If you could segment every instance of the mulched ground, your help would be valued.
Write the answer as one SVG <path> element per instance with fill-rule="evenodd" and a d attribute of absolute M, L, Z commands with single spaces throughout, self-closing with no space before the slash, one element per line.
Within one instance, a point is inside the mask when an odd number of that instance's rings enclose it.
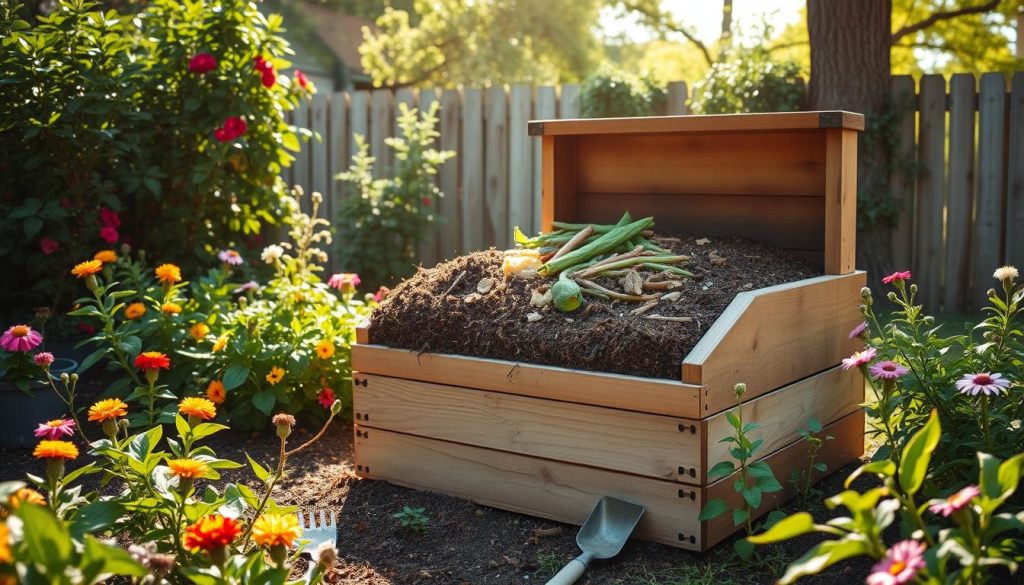
<path fill-rule="evenodd" d="M 684 280 L 679 301 L 663 301 L 644 315 L 631 315 L 638 303 L 588 298 L 584 307 L 566 315 L 549 306 L 540 311 L 544 318 L 530 323 L 526 315 L 538 310 L 530 304 L 531 292 L 549 281 L 519 279 L 503 280 L 501 250 L 472 253 L 421 271 L 395 288 L 387 300 L 371 316 L 371 342 L 411 350 L 494 358 L 640 376 L 679 379 L 680 363 L 739 292 L 821 275 L 821 268 L 771 245 L 739 238 L 714 238 L 699 246 L 698 238 L 681 236 L 653 240 L 676 254 L 692 255 L 693 260 L 680 266 L 694 273 L 695 279 Z M 492 278 L 498 283 L 488 294 L 478 294 L 476 285 L 484 278 Z M 691 317 L 693 322 L 683 323 L 647 318 L 654 314 L 670 317 Z M 602 286 L 619 289 L 614 278 L 599 279 Z"/>

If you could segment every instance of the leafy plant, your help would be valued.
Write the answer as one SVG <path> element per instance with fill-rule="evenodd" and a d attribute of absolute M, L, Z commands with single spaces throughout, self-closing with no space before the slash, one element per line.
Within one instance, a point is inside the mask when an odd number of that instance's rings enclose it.
<path fill-rule="evenodd" d="M 581 116 L 588 118 L 650 116 L 662 114 L 665 108 L 667 96 L 666 90 L 649 77 L 633 75 L 604 62 L 583 84 L 580 93 Z"/>
<path fill-rule="evenodd" d="M 417 109 L 401 104 L 397 123 L 401 136 L 386 139 L 386 144 L 394 151 L 395 167 L 384 172 L 393 172 L 393 178 L 374 179 L 375 158 L 368 155 L 368 148 L 362 136 L 355 136 L 358 151 L 349 170 L 335 177 L 351 183 L 356 192 L 342 202 L 338 227 L 339 240 L 343 243 L 339 251 L 339 264 L 360 275 L 374 287 L 391 283 L 412 273 L 416 256 L 416 247 L 441 218 L 435 211 L 439 199 L 444 196 L 434 181 L 439 166 L 455 155 L 453 151 L 438 151 L 433 145 L 439 134 L 436 128 L 439 104 L 434 102 L 430 109 L 420 114 Z"/>
<path fill-rule="evenodd" d="M 932 455 L 942 436 L 939 414 L 933 412 L 924 426 L 911 436 L 902 450 L 898 465 L 887 459 L 868 463 L 849 476 L 846 487 L 862 474 L 875 474 L 883 484 L 862 493 L 848 489 L 826 500 L 828 508 L 845 507 L 851 515 L 831 519 L 825 524 L 816 523 L 808 512 L 798 512 L 778 522 L 766 532 L 747 538 L 755 544 L 777 543 L 813 532 L 827 535 L 829 539 L 819 543 L 790 565 L 779 582 L 784 585 L 806 576 L 816 574 L 845 559 L 866 556 L 877 560 L 867 582 L 912 582 L 956 585 L 982 583 L 989 580 L 994 567 L 1016 571 L 1020 539 L 1024 530 L 1024 514 L 999 511 L 1017 489 L 1024 466 L 1024 453 L 1004 461 L 984 453 L 977 453 L 979 471 L 977 484 L 967 486 L 945 498 L 933 499 L 920 506 L 917 498 L 928 477 Z M 898 518 L 901 522 L 901 533 L 910 537 L 888 548 L 882 535 Z M 885 575 L 901 577 L 899 581 L 884 581 Z"/>
<path fill-rule="evenodd" d="M 795 62 L 776 62 L 764 47 L 757 46 L 750 48 L 740 48 L 728 59 L 713 64 L 704 79 L 696 85 L 691 107 L 694 113 L 705 114 L 786 111 L 800 110 L 804 97 L 804 89 L 800 77 L 800 68 Z"/>
<path fill-rule="evenodd" d="M 399 521 L 400 526 L 414 532 L 419 533 L 425 532 L 429 525 L 429 518 L 425 513 L 425 508 L 421 507 L 415 508 L 405 505 L 401 511 L 393 514 L 392 517 Z"/>
<path fill-rule="evenodd" d="M 754 523 L 754 514 L 761 505 L 763 494 L 781 491 L 783 487 L 777 480 L 769 464 L 765 461 L 752 461 L 763 444 L 763 439 L 750 440 L 748 434 L 760 427 L 757 423 L 743 422 L 742 397 L 746 389 L 745 384 L 736 384 L 735 389 L 737 404 L 735 411 L 728 411 L 725 416 L 735 432 L 734 436 L 725 437 L 718 442 L 733 444 L 729 451 L 734 460 L 718 462 L 707 471 L 708 481 L 737 474 L 733 487 L 742 497 L 740 506 L 731 510 L 734 527 L 743 526 L 748 536 L 760 529 L 769 527 L 784 514 L 776 510 L 772 512 L 761 522 Z M 713 519 L 729 511 L 728 505 L 723 499 L 715 499 L 707 503 L 701 511 L 699 521 L 705 521 Z M 739 539 L 734 542 L 735 551 L 743 559 L 750 558 L 754 548 L 747 540 Z"/>
<path fill-rule="evenodd" d="M 830 435 L 822 435 L 822 426 L 816 417 L 811 417 L 808 421 L 806 428 L 800 430 L 798 434 L 806 443 L 808 455 L 807 469 L 801 470 L 793 468 L 789 482 L 797 488 L 798 501 L 805 505 L 810 499 L 812 495 L 817 495 L 812 485 L 815 473 L 824 474 L 827 470 L 827 464 L 817 461 L 817 456 L 826 442 L 835 439 Z"/>

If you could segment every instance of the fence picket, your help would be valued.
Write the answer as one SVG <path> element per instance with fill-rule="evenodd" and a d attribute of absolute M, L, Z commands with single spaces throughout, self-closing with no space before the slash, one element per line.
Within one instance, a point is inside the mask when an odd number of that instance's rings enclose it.
<path fill-rule="evenodd" d="M 950 79 L 949 98 L 949 150 L 948 201 L 946 215 L 945 280 L 943 303 L 947 310 L 963 306 L 966 300 L 970 277 L 970 227 L 973 198 L 975 109 L 975 79 L 973 74 L 956 74 Z"/>
<path fill-rule="evenodd" d="M 476 88 L 466 88 L 463 97 L 463 107 L 461 163 L 462 169 L 463 253 L 484 249 L 485 244 L 484 235 L 484 161 L 483 90 Z"/>
<path fill-rule="evenodd" d="M 295 154 L 295 162 L 293 163 L 292 184 L 300 186 L 308 192 L 310 187 L 310 157 L 315 138 L 311 138 L 308 140 L 299 139 L 302 146 L 300 151 Z M 309 105 L 308 100 L 300 100 L 297 108 L 293 111 L 294 119 L 294 124 L 302 128 L 310 128 Z"/>
<path fill-rule="evenodd" d="M 1011 85 L 1009 130 L 1008 183 L 1006 207 L 1005 244 L 1005 263 L 1024 270 L 1024 72 L 1018 72 L 1013 75 Z"/>
<path fill-rule="evenodd" d="M 986 305 L 986 291 L 993 286 L 992 271 L 1001 264 L 1002 250 L 1001 232 L 1005 171 L 1004 163 L 1005 119 L 1005 103 L 1006 85 L 1002 73 L 987 73 L 981 76 L 978 110 L 979 114 L 978 151 L 978 179 L 975 206 L 975 223 L 973 227 L 973 267 L 972 298 L 975 308 Z"/>
<path fill-rule="evenodd" d="M 689 113 L 688 103 L 688 89 L 685 81 L 669 82 L 667 88 L 667 115 L 685 115 Z"/>
<path fill-rule="evenodd" d="M 389 176 L 392 165 L 392 152 L 385 142 L 386 138 L 393 136 L 393 95 L 391 91 L 386 89 L 372 91 L 370 107 L 370 154 L 375 157 L 374 176 L 378 178 Z"/>
<path fill-rule="evenodd" d="M 311 209 L 310 196 L 312 191 L 319 192 L 322 196 L 327 194 L 329 183 L 328 153 L 330 137 L 328 130 L 328 104 L 327 97 L 321 93 L 313 96 L 311 104 L 310 121 L 311 129 L 319 136 L 314 138 L 314 147 L 310 149 L 310 192 L 304 200 L 307 209 Z M 321 207 L 321 212 L 325 212 L 327 208 Z"/>
<path fill-rule="evenodd" d="M 575 84 L 566 84 L 561 87 L 561 93 L 559 103 L 559 112 L 558 119 L 564 119 L 579 118 L 581 110 L 579 98 L 580 96 L 580 86 Z"/>
<path fill-rule="evenodd" d="M 919 283 L 921 300 L 928 306 L 937 307 L 941 298 L 943 241 L 942 236 L 945 171 L 945 78 L 941 75 L 926 75 L 921 80 L 919 109 L 920 113 L 919 159 L 925 170 L 919 180 L 918 189 L 917 222 L 914 270 L 915 280 Z"/>
<path fill-rule="evenodd" d="M 532 186 L 533 215 L 532 220 L 533 229 L 530 234 L 536 233 L 540 229 L 541 223 L 541 189 L 542 173 L 541 168 L 542 142 L 539 137 L 533 137 L 532 142 L 532 155 L 533 159 L 532 166 L 533 171 Z M 537 87 L 534 119 L 541 120 L 553 119 L 557 117 L 557 99 L 556 88 L 549 86 Z"/>
<path fill-rule="evenodd" d="M 511 243 L 509 220 L 508 165 L 509 142 L 507 108 L 507 94 L 503 86 L 490 87 L 485 94 L 485 202 L 486 236 L 487 242 L 502 247 L 509 247 Z"/>
<path fill-rule="evenodd" d="M 526 233 L 532 233 L 535 229 L 533 222 L 534 211 L 532 194 L 533 172 L 533 163 L 530 138 L 527 133 L 527 125 L 531 117 L 532 87 L 528 85 L 516 85 L 511 88 L 509 114 L 509 149 L 508 178 L 509 186 L 509 225 L 521 227 Z"/>
<path fill-rule="evenodd" d="M 907 167 L 895 168 L 890 176 L 890 192 L 901 209 L 898 222 L 893 234 L 893 258 L 894 266 L 901 270 L 911 266 L 913 257 L 914 243 L 914 221 L 916 210 L 915 176 L 911 175 L 916 159 L 916 144 L 915 135 L 917 110 L 914 78 L 908 75 L 893 76 L 891 88 L 891 93 L 894 104 L 892 110 L 900 116 L 892 122 L 898 126 L 895 132 L 898 142 L 894 154 L 898 159 L 908 163 Z"/>
<path fill-rule="evenodd" d="M 450 259 L 463 252 L 462 226 L 462 196 L 460 187 L 461 161 L 464 156 L 460 147 L 461 131 L 461 96 L 458 90 L 450 89 L 444 91 L 441 96 L 440 127 L 440 146 L 442 150 L 453 150 L 456 154 L 439 169 L 439 185 L 443 195 L 440 205 L 441 212 L 445 219 L 441 229 L 439 240 L 439 259 Z"/>
<path fill-rule="evenodd" d="M 349 97 L 346 92 L 337 92 L 331 95 L 328 131 L 330 136 L 329 147 L 329 174 L 328 181 L 330 221 L 334 222 L 346 192 L 345 182 L 335 179 L 336 175 L 347 170 L 350 158 L 349 151 L 350 138 L 348 121 Z"/>
<path fill-rule="evenodd" d="M 438 239 L 441 222 L 439 221 L 421 243 L 418 248 L 421 265 L 428 267 L 432 267 L 436 265 L 439 259 L 438 252 Z M 430 109 L 432 103 L 438 99 L 436 90 L 426 89 L 419 92 L 418 100 L 409 107 L 415 106 L 421 116 Z M 430 200 L 427 207 L 433 210 L 435 217 L 440 216 L 439 201 Z M 431 182 L 438 184 L 438 177 L 434 175 Z M 435 139 L 433 145 L 436 149 L 439 145 L 439 140 Z M 435 127 L 440 126 L 436 123 Z"/>

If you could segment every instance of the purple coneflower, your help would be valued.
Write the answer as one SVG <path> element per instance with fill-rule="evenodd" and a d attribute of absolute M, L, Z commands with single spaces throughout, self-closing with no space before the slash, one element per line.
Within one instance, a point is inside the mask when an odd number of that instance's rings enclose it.
<path fill-rule="evenodd" d="M 0 337 L 0 347 L 9 352 L 26 352 L 31 350 L 41 344 L 43 339 L 41 334 L 35 331 L 29 325 L 15 325 L 6 330 Z"/>
<path fill-rule="evenodd" d="M 223 250 L 218 253 L 218 257 L 220 261 L 233 266 L 237 266 L 243 264 L 243 259 L 239 253 L 235 250 L 227 249 L 228 250 Z"/>
<path fill-rule="evenodd" d="M 869 367 L 869 372 L 873 378 L 886 380 L 895 380 L 907 374 L 909 370 L 895 362 L 887 360 L 875 364 Z"/>
<path fill-rule="evenodd" d="M 239 294 L 244 293 L 248 291 L 258 289 L 260 285 L 255 281 L 250 281 L 232 290 L 233 294 Z"/>
<path fill-rule="evenodd" d="M 864 350 L 856 352 L 849 357 L 842 360 L 842 366 L 845 371 L 853 367 L 858 367 L 867 364 L 875 357 L 877 351 L 874 347 L 869 347 Z"/>
<path fill-rule="evenodd" d="M 853 328 L 847 337 L 851 339 L 859 337 L 868 329 L 868 323 L 865 321 Z"/>
<path fill-rule="evenodd" d="M 75 421 L 62 418 L 52 420 L 39 424 L 37 428 L 34 432 L 35 437 L 50 440 L 57 440 L 64 436 L 71 436 L 75 427 Z"/>
<path fill-rule="evenodd" d="M 925 544 L 913 540 L 906 540 L 895 543 L 886 553 L 885 557 L 873 566 L 869 575 L 866 580 L 867 585 L 901 585 L 912 581 L 920 570 L 925 567 L 925 561 L 923 556 L 925 551 Z"/>
<path fill-rule="evenodd" d="M 1001 374 L 997 373 L 978 373 L 965 375 L 955 383 L 961 393 L 975 396 L 980 394 L 989 395 L 998 395 L 1005 391 L 1010 385 L 1009 380 L 1003 379 Z"/>
<path fill-rule="evenodd" d="M 933 513 L 944 517 L 948 517 L 953 513 L 967 506 L 973 498 L 977 497 L 980 493 L 979 487 L 975 485 L 969 485 L 943 500 L 936 500 L 935 504 L 930 505 L 928 509 Z"/>

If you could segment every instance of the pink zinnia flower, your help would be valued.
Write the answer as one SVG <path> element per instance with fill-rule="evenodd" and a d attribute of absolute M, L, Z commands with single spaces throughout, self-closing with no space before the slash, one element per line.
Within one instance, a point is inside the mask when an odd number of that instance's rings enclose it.
<path fill-rule="evenodd" d="M 873 566 L 869 575 L 866 580 L 867 585 L 901 585 L 912 581 L 919 571 L 926 566 L 923 556 L 925 551 L 925 544 L 912 540 L 905 540 L 896 543 L 887 551 L 885 557 Z"/>
<path fill-rule="evenodd" d="M 35 437 L 50 440 L 57 440 L 64 436 L 71 436 L 76 423 L 72 420 L 61 418 L 39 424 L 37 428 L 34 432 Z"/>
<path fill-rule="evenodd" d="M 1003 379 L 1001 374 L 997 373 L 979 373 L 975 374 L 967 374 L 955 383 L 962 394 L 977 395 L 980 393 L 987 395 L 998 395 L 1003 392 L 1008 388 L 1010 384 L 1009 380 Z"/>
<path fill-rule="evenodd" d="M 326 409 L 330 409 L 335 401 L 335 396 L 332 389 L 328 387 L 324 387 L 318 395 L 318 401 L 321 406 Z"/>
<path fill-rule="evenodd" d="M 390 289 L 382 285 L 373 296 L 373 300 L 378 303 L 387 297 L 390 293 Z"/>
<path fill-rule="evenodd" d="M 113 227 L 109 225 L 106 225 L 100 228 L 99 233 L 100 238 L 106 242 L 112 244 L 117 242 L 119 238 L 119 234 L 117 230 Z"/>
<path fill-rule="evenodd" d="M 862 351 L 856 352 L 849 357 L 842 360 L 842 366 L 845 371 L 853 367 L 858 367 L 869 363 L 875 356 L 877 352 L 875 348 L 869 347 Z"/>
<path fill-rule="evenodd" d="M 258 282 L 254 281 L 250 281 L 245 283 L 238 287 L 233 290 L 233 294 L 238 294 L 246 292 L 250 290 L 254 290 L 259 288 Z"/>
<path fill-rule="evenodd" d="M 243 259 L 237 251 L 228 249 L 229 250 L 223 250 L 218 253 L 218 258 L 223 262 L 227 264 L 237 266 L 243 264 Z"/>
<path fill-rule="evenodd" d="M 113 228 L 118 228 L 122 224 L 118 213 L 108 208 L 101 208 L 99 212 L 100 221 L 105 226 L 109 226 Z"/>
<path fill-rule="evenodd" d="M 911 271 L 897 271 L 887 276 L 882 279 L 883 284 L 889 284 L 895 282 L 900 282 L 908 280 L 911 278 Z"/>
<path fill-rule="evenodd" d="M 0 337 L 0 347 L 9 352 L 26 352 L 31 350 L 41 344 L 43 339 L 41 334 L 35 331 L 29 325 L 15 325 L 6 330 Z"/>
<path fill-rule="evenodd" d="M 937 502 L 928 507 L 932 513 L 946 517 L 968 505 L 972 499 L 980 495 L 980 488 L 975 485 L 969 485 L 943 500 L 932 500 Z"/>
<path fill-rule="evenodd" d="M 345 294 L 351 294 L 355 292 L 355 288 L 361 283 L 360 277 L 354 273 L 338 273 L 333 275 L 332 275 L 328 281 L 328 286 L 329 286 L 338 290 Z"/>
<path fill-rule="evenodd" d="M 35 364 L 45 369 L 49 367 L 53 363 L 55 358 L 52 353 L 48 352 L 41 352 L 36 354 L 33 358 Z"/>
<path fill-rule="evenodd" d="M 859 337 L 868 329 L 868 323 L 865 321 L 853 328 L 847 337 L 851 339 Z"/>
<path fill-rule="evenodd" d="M 56 241 L 48 237 L 42 237 L 39 242 L 40 248 L 44 255 L 50 255 L 56 252 L 59 248 L 59 243 Z"/>
<path fill-rule="evenodd" d="M 869 369 L 871 376 L 877 379 L 894 380 L 899 378 L 907 374 L 909 370 L 895 362 L 887 360 L 870 366 Z"/>
<path fill-rule="evenodd" d="M 193 73 L 204 74 L 217 68 L 217 60 L 211 53 L 198 53 L 190 60 L 189 67 L 189 71 Z"/>

